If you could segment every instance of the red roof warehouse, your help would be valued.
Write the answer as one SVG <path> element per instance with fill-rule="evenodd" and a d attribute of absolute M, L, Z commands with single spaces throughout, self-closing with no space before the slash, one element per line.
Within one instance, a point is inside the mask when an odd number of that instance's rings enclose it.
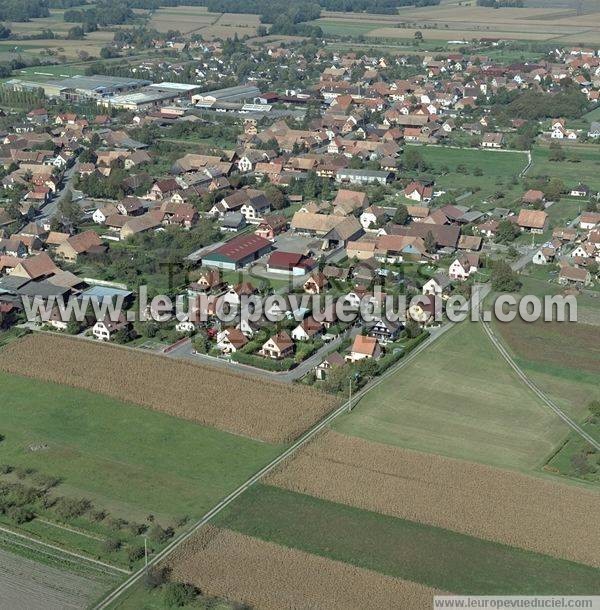
<path fill-rule="evenodd" d="M 202 262 L 204 266 L 215 267 L 226 269 L 237 269 L 246 265 L 258 259 L 269 251 L 273 244 L 268 240 L 253 234 L 249 234 L 236 237 L 202 257 Z"/>

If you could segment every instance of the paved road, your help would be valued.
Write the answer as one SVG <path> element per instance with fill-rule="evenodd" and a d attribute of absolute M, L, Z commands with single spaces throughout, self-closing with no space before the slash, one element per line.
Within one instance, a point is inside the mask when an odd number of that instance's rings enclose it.
<path fill-rule="evenodd" d="M 68 190 L 72 189 L 72 185 L 76 174 L 77 161 L 73 166 L 67 169 L 64 174 L 61 187 L 60 188 L 50 202 L 43 207 L 41 213 L 36 220 L 43 220 L 51 218 L 55 215 L 59 203 L 66 194 Z"/>

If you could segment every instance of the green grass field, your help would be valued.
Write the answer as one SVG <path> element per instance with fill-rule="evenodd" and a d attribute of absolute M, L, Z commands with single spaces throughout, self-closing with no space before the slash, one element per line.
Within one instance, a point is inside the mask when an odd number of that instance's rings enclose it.
<path fill-rule="evenodd" d="M 480 325 L 467 322 L 454 327 L 410 364 L 375 388 L 357 404 L 353 413 L 337 420 L 333 427 L 340 432 L 378 442 L 526 471 L 539 467 L 567 434 L 567 429 L 554 414 L 544 408 L 508 367 L 486 337 Z"/>
<path fill-rule="evenodd" d="M 375 513 L 268 486 L 260 485 L 252 488 L 217 517 L 215 524 L 255 537 L 393 576 L 417 582 L 446 591 L 468 594 L 587 594 L 600 593 L 600 571 L 591 567 L 522 550 L 443 529 Z"/>
<path fill-rule="evenodd" d="M 183 515 L 200 516 L 279 452 L 279 447 L 239 437 L 92 393 L 55 384 L 0 373 L 2 396 L 0 403 L 0 427 L 5 439 L 0 445 L 0 463 L 32 468 L 42 473 L 60 477 L 63 481 L 56 490 L 58 494 L 91 499 L 97 508 L 103 508 L 122 518 L 143 519 L 151 513 L 164 520 L 171 521 Z M 32 451 L 29 446 L 47 444 L 47 449 Z"/>
<path fill-rule="evenodd" d="M 567 188 L 573 187 L 582 182 L 595 190 L 600 190 L 600 154 L 597 147 L 571 147 L 563 144 L 563 149 L 567 156 L 566 160 L 559 162 L 549 161 L 550 148 L 535 146 L 532 153 L 533 163 L 527 175 L 531 177 L 540 176 L 556 177 L 561 179 Z M 579 163 L 567 160 L 575 155 L 580 159 Z"/>
<path fill-rule="evenodd" d="M 472 204 L 483 211 L 487 206 L 480 202 L 498 192 L 503 192 L 504 198 L 497 205 L 508 206 L 521 195 L 522 187 L 515 180 L 528 163 L 525 153 L 515 152 L 498 152 L 467 148 L 461 149 L 446 147 L 419 146 L 406 148 L 416 148 L 431 168 L 425 173 L 435 178 L 435 189 L 454 190 L 460 194 L 478 189 L 473 196 L 460 202 L 462 204 Z M 481 175 L 475 175 L 475 170 L 481 170 Z M 462 165 L 465 171 L 458 171 Z"/>

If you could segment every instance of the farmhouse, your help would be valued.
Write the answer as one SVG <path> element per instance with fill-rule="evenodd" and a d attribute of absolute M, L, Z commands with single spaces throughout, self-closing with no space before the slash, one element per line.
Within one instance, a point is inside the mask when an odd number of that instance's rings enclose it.
<path fill-rule="evenodd" d="M 95 338 L 101 341 L 108 341 L 114 338 L 114 334 L 119 331 L 128 328 L 130 324 L 122 313 L 117 321 L 113 321 L 108 317 L 101 321 L 97 321 L 93 327 L 92 333 Z"/>
<path fill-rule="evenodd" d="M 588 270 L 563 263 L 560 268 L 558 280 L 560 284 L 564 285 L 587 286 L 591 284 L 591 275 Z"/>
<path fill-rule="evenodd" d="M 203 256 L 202 261 L 203 265 L 224 269 L 235 270 L 245 266 L 259 259 L 272 248 L 272 243 L 268 240 L 254 234 L 237 236 L 219 247 Z"/>
<path fill-rule="evenodd" d="M 77 261 L 79 256 L 88 254 L 103 253 L 107 251 L 107 246 L 103 244 L 99 236 L 95 232 L 90 230 L 70 237 L 61 243 L 56 249 L 56 255 L 66 260 L 72 262 Z"/>
<path fill-rule="evenodd" d="M 334 352 L 327 356 L 320 364 L 315 367 L 315 375 L 318 380 L 325 380 L 327 376 L 331 370 L 339 367 L 344 365 L 345 361 L 343 356 L 338 352 Z"/>
<path fill-rule="evenodd" d="M 517 223 L 522 231 L 528 231 L 535 234 L 542 234 L 548 229 L 548 214 L 544 211 L 522 209 L 518 216 Z"/>
<path fill-rule="evenodd" d="M 501 148 L 504 142 L 504 138 L 503 134 L 499 133 L 487 133 L 483 135 L 481 146 L 483 148 L 490 148 L 497 149 Z"/>
<path fill-rule="evenodd" d="M 427 203 L 431 200 L 433 192 L 433 186 L 430 184 L 424 184 L 418 181 L 414 181 L 409 184 L 404 190 L 404 195 L 405 197 L 414 201 Z"/>

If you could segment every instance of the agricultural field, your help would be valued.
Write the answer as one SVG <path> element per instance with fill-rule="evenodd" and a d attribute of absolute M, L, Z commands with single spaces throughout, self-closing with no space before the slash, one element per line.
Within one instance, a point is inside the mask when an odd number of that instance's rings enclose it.
<path fill-rule="evenodd" d="M 0 589 L 2 593 L 0 604 L 2 608 L 43 608 L 47 610 L 62 610 L 66 608 L 82 608 L 87 606 L 102 594 L 109 584 L 116 584 L 102 576 L 83 576 L 69 572 L 56 566 L 44 564 L 0 549 Z"/>
<path fill-rule="evenodd" d="M 172 30 L 179 31 L 183 34 L 201 34 L 204 39 L 209 40 L 217 38 L 230 38 L 237 34 L 240 38 L 244 36 L 254 36 L 260 23 L 258 15 L 227 13 L 209 13 L 205 7 L 185 6 L 167 7 L 158 9 L 152 13 L 149 25 L 161 32 Z"/>
<path fill-rule="evenodd" d="M 600 563 L 596 550 L 600 544 L 600 533 L 591 532 L 585 515 L 596 512 L 600 506 L 600 494 L 595 490 L 565 484 L 551 478 L 540 478 L 469 462 L 379 444 L 328 430 L 267 478 L 265 482 L 292 491 L 355 507 L 454 531 L 479 538 L 598 567 Z M 494 518 L 490 519 L 489 508 L 494 505 Z M 569 527 L 565 528 L 565 514 L 569 514 Z"/>
<path fill-rule="evenodd" d="M 181 548 L 170 562 L 173 569 L 172 578 L 193 583 L 202 590 L 266 610 L 279 610 L 283 608 L 389 608 L 397 605 L 399 599 L 408 607 L 416 609 L 430 607 L 434 590 L 427 587 L 297 549 L 266 541 L 236 532 L 208 526 Z"/>
<path fill-rule="evenodd" d="M 597 568 L 484 540 L 449 530 L 328 501 L 266 485 L 259 485 L 252 488 L 215 519 L 216 526 L 279 545 L 317 555 L 396 578 L 407 580 L 438 590 L 471 594 L 591 594 L 600 592 L 600 572 Z"/>
<path fill-rule="evenodd" d="M 564 145 L 563 149 L 567 157 L 563 162 L 549 161 L 550 149 L 543 146 L 534 146 L 532 153 L 533 163 L 527 174 L 530 177 L 541 176 L 556 177 L 561 179 L 567 187 L 573 187 L 583 181 L 593 189 L 600 190 L 600 158 L 597 147 L 591 146 L 574 146 Z M 576 161 L 568 160 L 574 158 L 579 159 Z"/>
<path fill-rule="evenodd" d="M 407 149 L 416 149 L 430 168 L 425 173 L 435 178 L 435 190 L 454 190 L 459 195 L 470 192 L 475 192 L 472 197 L 461 200 L 461 204 L 478 203 L 477 208 L 483 210 L 486 206 L 481 200 L 492 196 L 499 191 L 503 193 L 502 205 L 509 205 L 518 198 L 523 190 L 516 179 L 527 164 L 527 157 L 525 153 L 517 152 L 497 152 L 466 148 L 461 149 L 437 146 L 408 146 Z M 494 207 L 497 203 L 487 207 Z"/>
<path fill-rule="evenodd" d="M 600 10 L 599 6 L 591 7 L 592 15 L 578 15 L 575 10 L 555 7 L 524 8 L 504 8 L 499 12 L 491 8 L 472 6 L 466 3 L 454 3 L 442 6 L 415 8 L 411 7 L 401 8 L 398 15 L 383 15 L 347 13 L 322 11 L 321 18 L 311 23 L 321 26 L 325 34 L 335 36 L 365 36 L 369 38 L 414 40 L 414 33 L 421 30 L 424 40 L 469 40 L 489 37 L 510 40 L 552 41 L 593 43 L 600 40 L 600 25 L 596 25 L 592 16 Z"/>
<path fill-rule="evenodd" d="M 376 442 L 509 468 L 528 472 L 542 465 L 558 444 L 566 437 L 568 430 L 556 416 L 544 408 L 509 368 L 487 339 L 479 324 L 466 322 L 452 328 L 424 353 L 410 363 L 397 375 L 391 376 L 360 400 L 353 413 L 341 417 L 333 425 L 337 431 Z"/>
<path fill-rule="evenodd" d="M 526 323 L 517 319 L 506 324 L 495 323 L 497 331 L 513 354 L 517 362 L 535 383 L 564 410 L 579 420 L 586 431 L 595 438 L 600 440 L 600 429 L 598 418 L 589 414 L 587 407 L 593 400 L 600 401 L 600 387 L 597 382 L 600 371 L 600 327 L 593 324 L 545 322 Z M 600 465 L 597 452 L 575 433 L 571 433 L 565 441 L 549 459 L 544 469 L 548 472 L 597 484 L 600 480 Z M 582 309 L 584 319 L 589 317 L 586 312 L 594 312 L 598 318 L 598 303 L 594 309 Z"/>
<path fill-rule="evenodd" d="M 229 373 L 221 370 L 130 350 L 110 345 L 99 345 L 89 341 L 38 333 L 6 346 L 2 354 L 0 369 L 13 374 L 26 375 L 46 381 L 72 386 L 138 405 L 238 435 L 258 439 L 270 443 L 283 443 L 295 438 L 335 407 L 336 399 L 311 388 L 301 388 Z"/>
<path fill-rule="evenodd" d="M 150 513 L 171 524 L 185 515 L 199 516 L 276 455 L 280 448 L 212 429 L 86 391 L 9 374 L 0 373 L 4 397 L 0 408 L 4 440 L 0 445 L 0 463 L 58 478 L 60 482 L 53 491 L 55 495 L 90 498 L 98 508 L 106 510 L 121 518 L 143 520 Z M 34 521 L 30 525 L 41 530 L 47 528 Z M 11 481 L 10 477 L 2 475 L 1 480 Z"/>

